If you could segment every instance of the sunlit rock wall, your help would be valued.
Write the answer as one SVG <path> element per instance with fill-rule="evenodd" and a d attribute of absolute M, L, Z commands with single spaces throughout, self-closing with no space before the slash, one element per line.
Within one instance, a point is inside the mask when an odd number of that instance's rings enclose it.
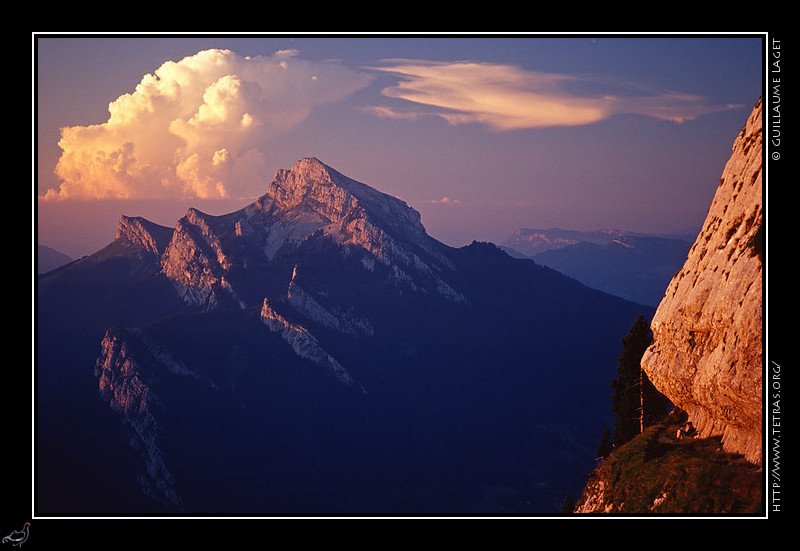
<path fill-rule="evenodd" d="M 690 251 L 683 267 L 672 279 L 652 321 L 654 342 L 642 358 L 642 367 L 657 388 L 677 406 L 686 411 L 702 436 L 721 435 L 725 450 L 743 454 L 750 461 L 761 465 L 762 443 L 762 276 L 763 259 L 762 168 L 762 108 L 760 99 L 734 143 L 732 155 L 726 165 L 703 227 Z"/>

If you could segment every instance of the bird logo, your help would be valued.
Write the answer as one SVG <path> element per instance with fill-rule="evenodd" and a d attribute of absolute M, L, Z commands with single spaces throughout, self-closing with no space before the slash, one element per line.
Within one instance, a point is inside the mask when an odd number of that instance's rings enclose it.
<path fill-rule="evenodd" d="M 14 531 L 10 534 L 4 537 L 2 541 L 4 543 L 10 543 L 14 546 L 20 547 L 27 539 L 29 534 L 29 529 L 30 523 L 26 522 L 22 530 L 20 531 Z"/>

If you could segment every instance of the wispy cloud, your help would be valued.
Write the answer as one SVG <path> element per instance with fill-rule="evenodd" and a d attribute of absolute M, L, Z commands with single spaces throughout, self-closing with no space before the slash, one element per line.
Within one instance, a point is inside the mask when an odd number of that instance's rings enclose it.
<path fill-rule="evenodd" d="M 593 124 L 618 114 L 636 114 L 679 123 L 694 119 L 701 115 L 739 107 L 730 105 L 718 106 L 709 105 L 699 96 L 666 90 L 649 89 L 638 83 L 621 83 L 593 77 L 528 71 L 511 65 L 471 62 L 442 62 L 398 59 L 385 61 L 386 65 L 369 68 L 399 77 L 398 83 L 383 90 L 384 96 L 409 102 L 423 109 L 401 111 L 389 106 L 372 106 L 372 112 L 383 117 L 411 119 L 427 116 L 441 117 L 452 124 L 479 123 L 498 131 L 561 126 L 573 126 Z"/>
<path fill-rule="evenodd" d="M 369 83 L 373 77 L 346 68 L 335 62 L 311 62 L 298 59 L 295 51 L 282 51 L 268 57 L 243 57 L 227 50 L 206 50 L 176 62 L 166 62 L 152 74 L 145 75 L 133 92 L 121 96 L 109 104 L 109 119 L 103 124 L 62 128 L 59 145 L 63 151 L 56 168 L 61 183 L 59 189 L 50 189 L 43 198 L 151 198 L 166 197 L 221 198 L 249 195 L 263 183 L 265 160 L 263 148 L 269 139 L 296 126 L 320 105 L 341 100 Z"/>

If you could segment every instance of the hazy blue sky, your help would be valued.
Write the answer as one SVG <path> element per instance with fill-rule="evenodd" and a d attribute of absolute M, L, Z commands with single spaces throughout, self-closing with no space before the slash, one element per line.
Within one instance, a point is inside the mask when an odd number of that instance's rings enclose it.
<path fill-rule="evenodd" d="M 119 215 L 140 215 L 170 227 L 191 205 L 214 215 L 236 210 L 262 194 L 278 168 L 288 168 L 301 157 L 314 156 L 346 175 L 402 199 L 419 211 L 430 234 L 451 245 L 463 245 L 475 239 L 499 242 L 519 227 L 583 229 L 613 228 L 660 233 L 700 228 L 734 141 L 763 90 L 763 36 L 661 36 L 600 34 L 593 36 L 348 36 L 122 37 L 33 35 L 37 164 L 36 201 L 38 241 L 74 256 L 91 253 L 112 240 Z"/>

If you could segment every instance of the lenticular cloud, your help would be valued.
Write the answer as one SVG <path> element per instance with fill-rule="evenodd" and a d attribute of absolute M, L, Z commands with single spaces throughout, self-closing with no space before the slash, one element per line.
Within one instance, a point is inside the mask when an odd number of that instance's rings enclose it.
<path fill-rule="evenodd" d="M 121 96 L 109 104 L 109 119 L 104 124 L 63 128 L 59 145 L 63 151 L 55 170 L 62 182 L 58 190 L 50 189 L 43 198 L 103 198 L 107 199 L 177 197 L 213 199 L 248 195 L 263 183 L 265 160 L 262 148 L 268 139 L 295 126 L 320 105 L 341 100 L 367 84 L 367 77 L 351 71 L 334 62 L 310 62 L 297 59 L 295 51 L 281 51 L 269 57 L 243 57 L 226 50 L 206 50 L 177 62 L 166 62 L 152 74 L 145 75 L 132 93 Z"/>
<path fill-rule="evenodd" d="M 615 81 L 588 76 L 578 76 L 530 71 L 510 65 L 473 62 L 438 62 L 422 60 L 388 60 L 390 65 L 371 69 L 396 75 L 400 79 L 396 85 L 383 89 L 384 96 L 406 101 L 426 109 L 417 111 L 400 111 L 387 107 L 371 107 L 366 109 L 380 117 L 414 120 L 426 115 L 439 116 L 454 125 L 477 123 L 498 131 L 590 125 L 615 115 L 635 114 L 678 123 L 694 119 L 705 114 L 744 107 L 740 105 L 708 105 L 700 96 L 650 88 L 638 83 Z M 575 89 L 585 88 L 587 93 L 578 93 Z"/>

